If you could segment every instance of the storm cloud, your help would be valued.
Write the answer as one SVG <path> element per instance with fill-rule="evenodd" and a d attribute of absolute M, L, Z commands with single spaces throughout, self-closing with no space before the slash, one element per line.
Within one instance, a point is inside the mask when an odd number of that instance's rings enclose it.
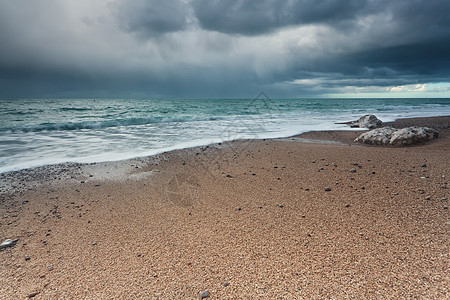
<path fill-rule="evenodd" d="M 263 90 L 275 97 L 306 97 L 362 91 L 372 92 L 399 90 L 398 86 L 437 84 L 450 85 L 450 21 L 447 14 L 450 9 L 450 1 L 388 0 L 347 1 L 335 0 L 316 1 L 310 0 L 265 0 L 259 1 L 237 0 L 187 0 L 145 1 L 105 0 L 64 2 L 55 0 L 30 1 L 22 0 L 12 1 L 0 0 L 0 97 L 251 97 Z"/>
<path fill-rule="evenodd" d="M 358 16 L 367 14 L 371 9 L 371 2 L 360 1 L 356 0 L 330 0 L 322 1 L 308 0 L 292 1 L 288 0 L 238 1 L 216 0 L 211 1 L 199 0 L 194 0 L 192 3 L 196 16 L 202 28 L 232 34 L 255 35 L 269 33 L 284 27 L 306 24 L 318 23 L 329 24 L 340 23 L 348 21 L 354 21 Z"/>

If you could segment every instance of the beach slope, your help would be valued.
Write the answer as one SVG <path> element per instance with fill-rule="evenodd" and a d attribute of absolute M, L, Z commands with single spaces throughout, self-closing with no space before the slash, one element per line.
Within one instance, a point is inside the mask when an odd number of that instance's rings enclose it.
<path fill-rule="evenodd" d="M 6 299 L 26 298 L 45 299 L 53 298 L 192 299 L 207 290 L 212 298 L 226 299 L 383 298 L 419 298 L 442 299 L 449 295 L 450 277 L 449 211 L 448 207 L 450 166 L 449 117 L 398 121 L 435 127 L 441 132 L 439 138 L 425 144 L 407 147 L 381 147 L 360 145 L 352 142 L 357 132 L 314 132 L 291 138 L 266 140 L 244 140 L 170 152 L 151 157 L 119 162 L 85 165 L 71 164 L 45 167 L 0 175 L 0 239 L 18 239 L 16 246 L 0 250 L 0 295 Z"/>

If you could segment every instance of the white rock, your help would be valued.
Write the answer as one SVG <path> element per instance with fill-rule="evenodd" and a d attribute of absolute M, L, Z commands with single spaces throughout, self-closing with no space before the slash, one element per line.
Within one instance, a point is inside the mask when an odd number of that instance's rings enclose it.
<path fill-rule="evenodd" d="M 368 128 L 370 129 L 377 128 L 382 126 L 382 121 L 378 119 L 375 115 L 365 115 L 357 120 L 355 125 L 351 125 L 352 127 L 357 125 L 357 127 L 364 128 Z"/>
<path fill-rule="evenodd" d="M 407 145 L 422 142 L 438 137 L 438 132 L 432 128 L 424 127 L 420 127 L 414 126 L 409 128 L 396 129 L 389 127 L 378 128 L 362 134 L 354 140 L 357 142 L 360 142 L 369 144 L 380 145 L 396 145 L 394 146 Z"/>
<path fill-rule="evenodd" d="M 358 120 L 354 121 L 347 122 L 341 123 L 336 123 L 339 124 L 346 124 L 353 128 L 359 127 L 360 128 L 367 128 L 372 129 L 377 128 L 382 126 L 382 121 L 378 119 L 375 115 L 366 115 L 364 116 L 359 118 Z"/>
<path fill-rule="evenodd" d="M 394 132 L 391 137 L 390 142 L 391 145 L 407 145 L 426 141 L 438 137 L 438 132 L 432 128 L 415 126 L 411 127 L 400 129 Z"/>
<path fill-rule="evenodd" d="M 391 136 L 396 129 L 395 129 L 391 127 L 385 127 L 381 128 L 378 128 L 362 134 L 354 140 L 357 142 L 360 142 L 370 144 L 381 145 L 385 145 L 389 144 Z"/>

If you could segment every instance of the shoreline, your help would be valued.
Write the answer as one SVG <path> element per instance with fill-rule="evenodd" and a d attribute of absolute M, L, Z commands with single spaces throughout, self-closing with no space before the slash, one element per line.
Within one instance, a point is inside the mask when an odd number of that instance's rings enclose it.
<path fill-rule="evenodd" d="M 363 128 L 359 129 L 351 128 L 349 126 L 348 130 L 312 130 L 284 137 L 270 138 L 263 138 L 251 139 L 252 140 L 290 140 L 294 139 L 298 142 L 311 143 L 338 144 L 352 144 L 355 138 L 362 133 L 368 130 Z M 188 149 L 194 149 L 213 146 L 237 141 L 242 141 L 242 139 L 237 139 L 239 140 L 227 140 L 216 143 L 176 149 L 150 155 L 139 156 L 120 160 L 93 162 L 66 162 L 54 164 L 47 164 L 38 166 L 3 172 L 0 172 L 0 176 L 27 171 L 40 170 L 44 168 L 54 166 L 54 167 L 61 166 L 63 169 L 68 167 L 70 168 L 84 165 L 119 163 L 136 160 L 149 158 L 168 153 Z M 441 115 L 443 116 L 422 117 L 404 118 L 400 118 L 390 122 L 384 122 L 382 126 L 391 126 L 395 128 L 414 126 L 434 126 L 435 129 L 440 130 L 449 130 L 450 115 Z M 249 139 L 243 139 L 244 140 L 251 140 Z"/>
<path fill-rule="evenodd" d="M 24 298 L 37 292 L 35 299 L 58 298 L 194 298 L 207 289 L 213 298 L 348 298 L 411 297 L 444 298 L 450 291 L 448 239 L 449 155 L 450 142 L 448 116 L 440 120 L 427 118 L 420 120 L 441 126 L 439 138 L 428 143 L 405 147 L 380 147 L 346 143 L 354 132 L 310 132 L 298 136 L 302 138 L 343 140 L 342 144 L 313 144 L 291 139 L 242 140 L 172 151 L 149 157 L 106 163 L 44 166 L 40 169 L 16 171 L 7 183 L 16 186 L 11 192 L 0 192 L 1 239 L 19 239 L 17 246 L 0 251 L 0 266 L 4 275 L 0 279 L 0 294 L 10 298 Z"/>

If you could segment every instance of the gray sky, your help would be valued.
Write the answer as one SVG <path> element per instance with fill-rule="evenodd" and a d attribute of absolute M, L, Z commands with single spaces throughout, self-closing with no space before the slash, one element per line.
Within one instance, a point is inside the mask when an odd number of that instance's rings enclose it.
<path fill-rule="evenodd" d="M 258 1 L 206 0 L 134 0 L 85 0 L 69 1 L 47 0 L 0 0 L 0 98 L 14 97 L 252 97 L 262 90 L 274 97 L 314 97 L 345 96 L 392 97 L 450 97 L 450 0 L 298 0 L 262 0 Z"/>

